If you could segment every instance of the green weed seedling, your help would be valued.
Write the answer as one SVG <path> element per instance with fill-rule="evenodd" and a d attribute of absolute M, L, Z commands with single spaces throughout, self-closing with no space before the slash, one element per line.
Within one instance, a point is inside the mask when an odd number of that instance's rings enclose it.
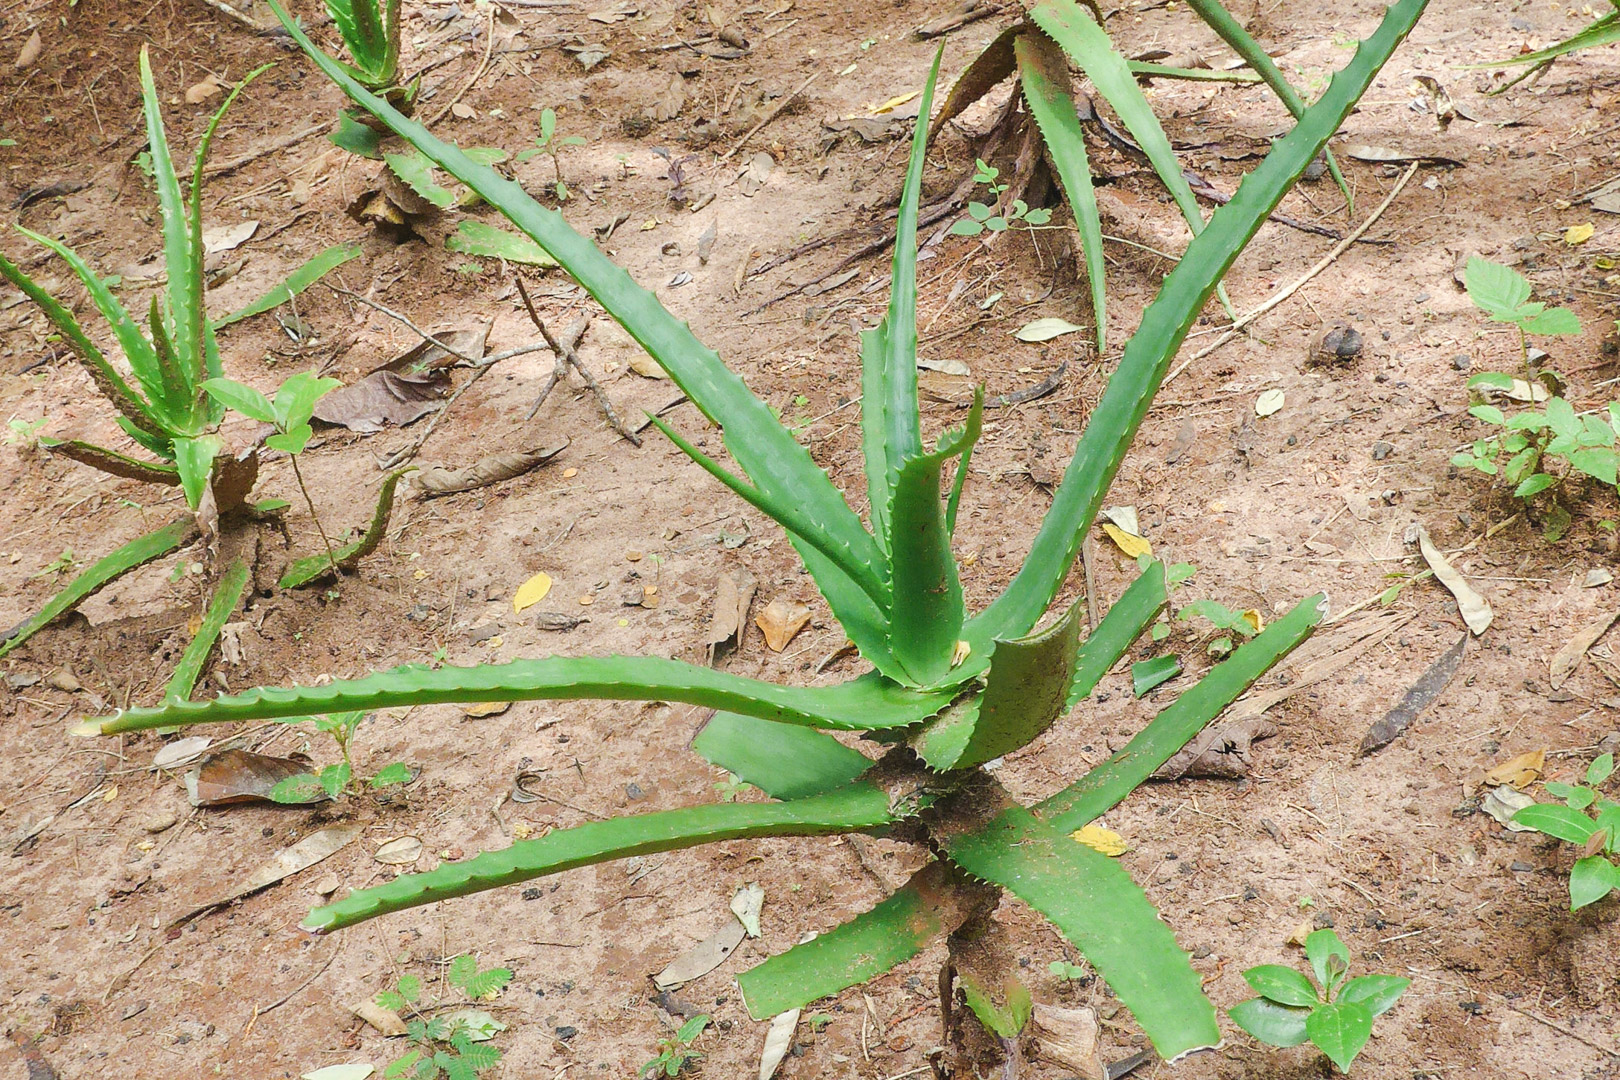
<path fill-rule="evenodd" d="M 1065 981 L 1078 982 L 1087 978 L 1088 973 L 1085 967 L 1060 960 L 1056 960 L 1049 963 L 1048 968 L 1049 973 Z"/>
<path fill-rule="evenodd" d="M 24 447 L 34 447 L 38 445 L 39 439 L 38 433 L 49 421 L 49 417 L 42 417 L 34 422 L 14 417 L 8 421 L 8 430 L 4 441 L 9 445 Z"/>
<path fill-rule="evenodd" d="M 975 183 L 984 185 L 992 203 L 968 202 L 969 217 L 954 223 L 949 231 L 955 235 L 973 237 L 987 231 L 994 233 L 1007 231 L 1012 225 L 1021 222 L 1028 226 L 1041 226 L 1050 223 L 1051 210 L 1043 208 L 1030 209 L 1023 199 L 1016 199 L 1000 214 L 995 212 L 994 204 L 1010 185 L 998 182 L 1000 169 L 988 165 L 981 159 L 976 159 Z"/>
<path fill-rule="evenodd" d="M 660 1041 L 657 1056 L 643 1065 L 638 1074 L 641 1078 L 676 1077 L 689 1065 L 701 1060 L 704 1055 L 699 1051 L 693 1049 L 693 1045 L 712 1020 L 707 1014 L 700 1014 L 687 1020 L 672 1037 Z"/>
<path fill-rule="evenodd" d="M 1316 982 L 1292 968 L 1279 965 L 1260 965 L 1243 972 L 1245 979 L 1261 996 L 1240 1003 L 1229 1010 L 1229 1017 L 1250 1035 L 1270 1045 L 1287 1048 L 1311 1042 L 1326 1055 L 1341 1072 L 1346 1072 L 1371 1036 L 1373 1019 L 1390 1009 L 1409 986 L 1411 979 L 1376 973 L 1349 979 L 1350 953 L 1333 929 L 1316 930 L 1306 938 L 1305 952 Z"/>
<path fill-rule="evenodd" d="M 1579 319 L 1568 309 L 1530 301 L 1531 285 L 1522 275 L 1507 267 L 1475 257 L 1465 266 L 1465 282 L 1471 302 L 1495 321 L 1510 324 L 1518 331 L 1523 379 L 1503 372 L 1483 372 L 1468 379 L 1469 390 L 1482 394 L 1493 390 L 1530 403 L 1544 397 L 1543 408 L 1527 407 L 1509 418 L 1498 405 L 1479 400 L 1468 409 L 1471 416 L 1502 430 L 1501 434 L 1481 439 L 1451 458 L 1452 465 L 1501 478 L 1514 486 L 1513 496 L 1526 501 L 1574 476 L 1590 477 L 1612 487 L 1617 481 L 1616 431 L 1620 428 L 1620 403 L 1610 403 L 1605 411 L 1581 414 L 1557 391 L 1561 381 L 1533 370 L 1529 342 L 1530 335 L 1568 335 L 1580 332 Z M 1545 526 L 1549 540 L 1557 540 L 1569 523 L 1569 514 L 1555 504 Z M 1563 464 L 1556 473 L 1545 469 L 1549 460 Z"/>
<path fill-rule="evenodd" d="M 344 794 L 358 794 L 366 789 L 377 790 L 410 782 L 415 775 L 409 766 L 402 762 L 395 762 L 384 766 L 363 783 L 355 775 L 351 752 L 354 735 L 367 714 L 363 712 L 345 712 L 305 718 L 301 717 L 281 718 L 282 722 L 297 723 L 309 718 L 318 732 L 329 735 L 337 745 L 341 758 L 338 763 L 324 767 L 317 773 L 291 776 L 277 783 L 269 794 L 273 801 L 285 804 L 302 804 L 315 801 L 323 797 L 335 799 Z"/>
<path fill-rule="evenodd" d="M 1614 857 L 1620 848 L 1620 804 L 1600 797 L 1597 790 L 1614 772 L 1615 763 L 1613 754 L 1604 754 L 1593 761 L 1587 769 L 1584 786 L 1547 781 L 1544 786 L 1549 794 L 1562 800 L 1565 805 L 1537 804 L 1520 809 L 1512 818 L 1513 822 L 1578 846 L 1581 852 L 1570 872 L 1569 889 L 1572 911 L 1596 902 L 1620 886 L 1620 867 L 1615 866 Z"/>
<path fill-rule="evenodd" d="M 1120 802 L 1309 633 L 1323 616 L 1322 597 L 1309 597 L 1190 684 L 1112 759 L 1031 807 L 1018 802 L 983 765 L 1029 744 L 1084 701 L 1166 605 L 1165 566 L 1151 562 L 1084 639 L 1076 605 L 1053 610 L 1111 482 L 1182 342 L 1228 268 L 1339 125 L 1422 13 L 1425 0 L 1398 0 L 1344 69 L 1193 240 L 1125 349 L 1020 567 L 1005 590 L 983 609 L 968 611 L 953 544 L 974 446 L 982 427 L 982 394 L 960 425 L 924 442 L 917 392 L 917 226 L 928 124 L 918 122 L 902 188 L 887 316 L 861 339 L 865 517 L 736 373 L 594 244 L 512 182 L 376 98 L 319 50 L 273 0 L 287 32 L 351 99 L 506 217 L 532 245 L 555 259 L 659 364 L 718 429 L 731 462 L 715 460 L 662 420 L 653 422 L 702 469 L 782 527 L 838 623 L 871 669 L 839 685 L 795 687 L 657 656 L 547 656 L 494 665 L 413 665 L 320 686 L 264 687 L 202 703 L 173 703 L 80 724 L 82 734 L 449 702 L 560 699 L 660 700 L 716 709 L 691 746 L 705 760 L 758 787 L 768 799 L 704 804 L 590 822 L 355 891 L 308 915 L 306 927 L 326 932 L 405 909 L 607 861 L 725 840 L 864 832 L 924 844 L 933 860 L 872 909 L 737 976 L 748 1012 L 760 1020 L 859 985 L 946 939 L 945 997 L 954 1034 L 967 1037 L 977 1024 L 1018 1036 L 1030 999 L 996 908 L 1005 889 L 1048 918 L 1108 985 L 1166 1060 L 1219 1041 L 1219 1028 L 1197 972 L 1150 900 L 1118 863 L 1069 835 Z M 919 100 L 920 118 L 930 116 L 938 59 Z M 827 733 L 863 732 L 871 756 Z"/>
<path fill-rule="evenodd" d="M 503 1053 L 488 1042 L 506 1028 L 487 1011 L 466 1006 L 430 1016 L 422 1000 L 422 982 L 417 976 L 406 974 L 399 978 L 394 989 L 380 992 L 373 998 L 379 1006 L 401 1014 L 410 1013 L 405 1019 L 407 1039 L 413 1047 L 383 1069 L 382 1080 L 413 1078 L 417 1080 L 472 1080 L 499 1064 Z M 460 991 L 469 1002 L 492 1001 L 511 980 L 513 972 L 503 967 L 479 970 L 475 955 L 463 954 L 451 960 L 445 977 L 451 986 Z"/>
<path fill-rule="evenodd" d="M 540 134 L 534 139 L 535 147 L 519 152 L 515 157 L 516 162 L 521 163 L 541 154 L 550 156 L 555 174 L 554 191 L 559 202 L 564 202 L 571 196 L 561 174 L 559 151 L 561 147 L 586 145 L 586 140 L 580 136 L 556 137 L 556 112 L 547 106 L 541 111 Z"/>

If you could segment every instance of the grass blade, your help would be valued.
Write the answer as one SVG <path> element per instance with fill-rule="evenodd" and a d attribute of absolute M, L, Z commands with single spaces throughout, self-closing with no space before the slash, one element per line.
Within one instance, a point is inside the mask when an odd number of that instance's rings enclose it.
<path fill-rule="evenodd" d="M 75 734 L 110 734 L 167 726 L 355 711 L 440 703 L 580 699 L 670 701 L 720 709 L 806 726 L 846 730 L 873 730 L 905 727 L 926 719 L 950 702 L 950 692 L 915 692 L 871 674 L 829 687 L 786 687 L 661 657 L 550 657 L 468 667 L 409 665 L 351 680 L 338 680 L 319 687 L 262 687 L 204 702 L 168 702 L 158 707 L 129 709 L 117 716 L 79 725 Z"/>
<path fill-rule="evenodd" d="M 711 764 L 722 767 L 776 799 L 798 799 L 836 789 L 850 783 L 872 766 L 872 760 L 824 733 L 807 728 L 726 712 L 716 712 L 694 739 L 691 748 Z"/>
<path fill-rule="evenodd" d="M 1027 632 L 1051 603 L 1068 572 L 1114 476 L 1188 330 L 1222 276 L 1301 173 L 1335 131 L 1425 9 L 1427 0 L 1396 0 L 1375 32 L 1361 44 L 1347 66 L 1334 76 L 1322 97 L 1242 182 L 1230 203 L 1216 211 L 1207 230 L 1196 236 L 1148 309 L 1091 417 L 1026 560 L 1006 592 L 966 625 L 964 637 L 978 650 L 997 637 L 1015 637 Z"/>
<path fill-rule="evenodd" d="M 285 281 L 251 303 L 213 322 L 213 328 L 217 330 L 249 317 L 269 311 L 302 292 L 332 270 L 362 254 L 359 244 L 340 244 L 329 247 L 311 258 L 291 273 Z"/>
<path fill-rule="evenodd" d="M 1273 92 L 1296 120 L 1304 114 L 1306 104 L 1269 55 L 1236 19 L 1216 0 L 1187 0 L 1189 7 L 1248 64 Z M 1324 149 L 1325 161 L 1332 177 L 1347 201 L 1346 214 L 1352 218 L 1355 214 L 1353 195 L 1337 161 L 1330 150 Z"/>
<path fill-rule="evenodd" d="M 1087 151 L 1074 105 L 1066 60 L 1048 36 L 1033 32 L 1018 36 L 1015 45 L 1024 97 L 1045 141 L 1059 181 L 1069 201 L 1081 243 L 1096 326 L 1097 351 L 1100 356 L 1106 349 L 1106 275 L 1101 221 Z"/>
<path fill-rule="evenodd" d="M 388 913 L 611 860 L 690 847 L 702 844 L 749 837 L 826 835 L 878 827 L 891 821 L 887 795 L 875 786 L 858 785 L 794 802 L 713 804 L 605 820 L 554 832 L 459 862 L 447 862 L 426 873 L 406 875 L 382 885 L 354 892 L 336 902 L 311 912 L 302 925 L 309 930 L 330 931 Z"/>
<path fill-rule="evenodd" d="M 247 564 L 238 559 L 222 576 L 207 609 L 197 633 L 185 649 L 165 688 L 164 698 L 189 699 L 198 677 L 224 626 L 234 611 L 250 581 L 250 572 Z"/>
<path fill-rule="evenodd" d="M 975 877 L 1005 888 L 1045 916 L 1081 951 L 1144 1030 L 1165 1060 L 1221 1041 L 1214 1009 L 1201 990 L 1201 978 L 1150 900 L 1117 863 L 1091 847 L 1075 841 L 1018 805 L 1010 806 L 982 829 L 944 840 L 947 857 Z"/>
<path fill-rule="evenodd" d="M 301 587 L 329 576 L 334 560 L 341 570 L 350 571 L 364 558 L 376 549 L 386 532 L 397 485 L 402 477 L 417 467 L 411 466 L 389 474 L 382 485 L 370 525 L 361 537 L 334 550 L 329 557 L 326 553 L 295 560 L 288 568 L 278 583 L 279 587 L 286 589 Z"/>
<path fill-rule="evenodd" d="M 1204 728 L 1266 671 L 1306 639 L 1325 613 L 1322 595 L 1309 597 L 1242 646 L 1164 710 L 1125 747 L 1074 784 L 1037 805 L 1036 811 L 1062 834 L 1088 824 L 1123 799 Z"/>
<path fill-rule="evenodd" d="M 93 564 L 72 581 L 37 613 L 17 626 L 0 638 L 0 658 L 5 656 L 55 619 L 70 611 L 87 598 L 124 574 L 177 548 L 196 535 L 194 519 L 188 516 L 132 541 Z"/>

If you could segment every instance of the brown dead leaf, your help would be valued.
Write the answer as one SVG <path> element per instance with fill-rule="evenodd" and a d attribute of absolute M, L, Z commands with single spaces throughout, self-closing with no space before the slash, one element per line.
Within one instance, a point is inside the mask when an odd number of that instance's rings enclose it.
<path fill-rule="evenodd" d="M 197 807 L 213 807 L 255 802 L 271 802 L 270 791 L 284 779 L 311 772 L 308 761 L 259 754 L 233 748 L 206 757 L 183 778 L 191 805 Z M 325 801 L 328 797 L 322 792 L 309 802 Z"/>
<path fill-rule="evenodd" d="M 354 384 L 337 388 L 322 397 L 314 406 L 314 419 L 326 424 L 345 427 L 360 434 L 381 431 L 385 425 L 405 426 L 440 407 L 450 387 L 449 375 L 442 370 L 419 375 L 403 375 L 385 369 L 373 372 Z"/>
<path fill-rule="evenodd" d="M 1603 636 L 1620 615 L 1620 608 L 1585 625 L 1573 635 L 1569 642 L 1559 649 L 1550 662 L 1549 682 L 1552 689 L 1560 689 L 1577 668 L 1588 650 Z"/>
<path fill-rule="evenodd" d="M 740 648 L 750 606 L 757 591 L 756 579 L 745 570 L 721 574 L 717 584 L 714 612 L 708 633 L 704 640 L 707 651 L 708 662 L 712 665 L 717 652 L 729 643 Z"/>
<path fill-rule="evenodd" d="M 407 1034 L 407 1026 L 401 1017 L 393 1011 L 385 1008 L 370 999 L 363 999 L 347 1006 L 349 1011 L 386 1037 L 397 1037 Z"/>
<path fill-rule="evenodd" d="M 364 829 L 359 825 L 339 825 L 326 827 L 311 834 L 279 853 L 271 860 L 248 877 L 228 899 L 234 899 L 276 883 L 284 878 L 319 863 L 357 838 Z"/>
<path fill-rule="evenodd" d="M 1175 780 L 1187 777 L 1238 779 L 1248 776 L 1250 765 L 1249 751 L 1253 742 L 1276 735 L 1278 727 L 1263 715 L 1252 715 L 1219 722 L 1203 732 L 1151 775 L 1154 780 Z"/>
<path fill-rule="evenodd" d="M 740 175 L 738 181 L 738 188 L 745 197 L 752 197 L 764 186 L 775 168 L 775 161 L 771 154 L 761 150 L 751 157 L 747 166 Z"/>
<path fill-rule="evenodd" d="M 725 924 L 709 937 L 672 962 L 653 977 L 655 985 L 660 990 L 671 990 L 694 980 L 711 971 L 726 959 L 743 941 L 746 932 L 741 922 L 729 912 Z"/>
<path fill-rule="evenodd" d="M 451 470 L 441 466 L 428 467 L 412 476 L 410 483 L 420 489 L 427 498 L 472 490 L 521 476 L 554 457 L 570 444 L 566 440 L 560 444 L 531 451 L 494 454 L 480 459 L 467 468 Z"/>
<path fill-rule="evenodd" d="M 1522 790 L 1541 776 L 1544 770 L 1546 754 L 1545 748 L 1522 753 L 1491 768 L 1484 776 L 1483 782 L 1488 785 L 1499 785 L 1506 784 L 1518 790 Z"/>
<path fill-rule="evenodd" d="M 373 369 L 373 372 L 386 370 L 405 375 L 421 375 L 468 361 L 478 361 L 485 355 L 488 336 L 493 323 L 483 322 L 468 328 L 449 330 L 438 329 L 430 331 L 435 340 L 448 346 L 448 350 L 433 342 L 423 340 L 404 352 Z"/>
<path fill-rule="evenodd" d="M 495 701 L 469 704 L 464 707 L 464 715 L 471 719 L 483 718 L 503 714 L 511 708 L 512 702 L 508 701 Z"/>
<path fill-rule="evenodd" d="M 15 69 L 20 71 L 32 67 L 38 60 L 42 52 L 42 39 L 40 33 L 36 28 L 25 42 L 18 54 L 14 63 Z"/>
<path fill-rule="evenodd" d="M 210 75 L 201 81 L 187 88 L 184 94 L 184 98 L 187 104 L 198 105 L 208 102 L 221 95 L 223 88 L 219 80 L 214 75 Z"/>
<path fill-rule="evenodd" d="M 1036 1003 L 1033 1010 L 1034 1034 L 1038 1037 L 1040 1057 L 1085 1080 L 1105 1080 L 1107 1073 L 1100 1056 L 1099 1025 L 1095 1011 L 1089 1008 L 1063 1008 Z"/>
<path fill-rule="evenodd" d="M 1474 590 L 1461 573 L 1457 571 L 1433 543 L 1424 527 L 1417 524 L 1414 529 L 1422 554 L 1436 578 L 1452 593 L 1458 604 L 1463 620 L 1472 634 L 1479 635 L 1490 626 L 1493 620 L 1492 608 L 1487 600 Z"/>
<path fill-rule="evenodd" d="M 658 122 L 668 121 L 677 117 L 684 106 L 687 94 L 684 78 L 678 73 L 671 73 L 667 83 L 656 91 L 646 111 L 647 116 Z"/>
<path fill-rule="evenodd" d="M 755 617 L 755 622 L 764 635 L 768 647 L 775 652 L 781 652 L 809 621 L 810 610 L 807 606 L 778 595 Z"/>

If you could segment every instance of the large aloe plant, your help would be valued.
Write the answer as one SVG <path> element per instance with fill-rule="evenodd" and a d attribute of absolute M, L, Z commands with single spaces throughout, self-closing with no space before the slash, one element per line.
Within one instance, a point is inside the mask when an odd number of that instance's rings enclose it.
<path fill-rule="evenodd" d="M 1422 12 L 1426 0 L 1399 0 L 1322 96 L 1198 236 L 1143 318 L 1085 432 L 1023 566 L 1007 589 L 983 611 L 967 613 L 950 544 L 980 413 L 925 448 L 916 401 L 915 223 L 925 146 L 923 123 L 913 144 L 902 202 L 888 317 L 862 340 L 863 422 L 870 529 L 767 407 L 682 324 L 584 238 L 509 182 L 369 94 L 283 15 L 292 36 L 353 100 L 477 192 L 563 265 L 664 368 L 722 432 L 741 477 L 664 428 L 693 459 L 782 526 L 872 671 L 840 686 L 795 689 L 657 657 L 548 658 L 469 667 L 410 666 L 318 687 L 260 688 L 208 702 L 174 702 L 79 725 L 84 734 L 439 702 L 576 698 L 679 701 L 719 710 L 693 745 L 703 757 L 757 784 L 778 802 L 701 806 L 590 823 L 356 892 L 311 913 L 304 925 L 325 931 L 414 906 L 616 858 L 740 837 L 882 832 L 927 843 L 937 858 L 900 891 L 846 925 L 771 959 L 740 978 L 750 1013 L 764 1018 L 867 979 L 914 955 L 939 933 L 950 934 L 952 965 L 970 1004 L 996 1028 L 1020 992 L 1009 970 L 987 970 L 957 945 L 992 934 L 995 890 L 1006 889 L 1048 917 L 1090 960 L 1167 1059 L 1219 1041 L 1215 1018 L 1196 973 L 1147 898 L 1118 865 L 1067 835 L 1117 803 L 1309 632 L 1321 616 L 1321 597 L 1308 598 L 1208 673 L 1109 761 L 1031 809 L 1019 804 L 981 766 L 1030 742 L 1087 696 L 1165 603 L 1164 567 L 1150 563 L 1083 644 L 1073 609 L 1037 629 L 1067 577 L 1095 513 L 1180 343 L 1227 268 L 1357 100 Z M 859 731 L 887 749 L 877 761 L 815 729 Z M 919 113 L 930 114 L 936 59 Z M 956 458 L 955 480 L 945 489 L 942 472 Z"/>

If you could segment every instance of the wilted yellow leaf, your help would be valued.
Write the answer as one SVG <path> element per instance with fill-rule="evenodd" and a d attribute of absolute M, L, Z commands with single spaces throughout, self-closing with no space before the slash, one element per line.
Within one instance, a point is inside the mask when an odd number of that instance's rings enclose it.
<path fill-rule="evenodd" d="M 892 98 L 880 104 L 867 103 L 868 112 L 872 115 L 882 115 L 893 111 L 893 110 L 919 96 L 919 91 L 913 91 L 908 93 Z"/>
<path fill-rule="evenodd" d="M 1563 238 L 1565 243 L 1571 246 L 1576 246 L 1584 243 L 1591 239 L 1595 232 L 1595 226 L 1589 222 L 1569 227 L 1565 232 Z"/>
<path fill-rule="evenodd" d="M 1484 783 L 1491 785 L 1499 785 L 1506 784 L 1518 790 L 1522 790 L 1537 779 L 1542 774 L 1545 764 L 1546 750 L 1526 751 L 1495 766 L 1485 774 Z"/>
<path fill-rule="evenodd" d="M 467 704 L 464 708 L 464 715 L 470 718 L 483 718 L 503 714 L 511 708 L 512 702 L 508 701 L 496 701 Z"/>
<path fill-rule="evenodd" d="M 520 612 L 544 599 L 552 587 L 552 578 L 543 571 L 531 577 L 518 588 L 513 599 L 514 612 Z"/>
<path fill-rule="evenodd" d="M 1261 613 L 1256 609 L 1250 609 L 1241 613 L 1240 618 L 1243 622 L 1250 626 L 1253 632 L 1257 634 L 1264 628 Z"/>
<path fill-rule="evenodd" d="M 1102 528 L 1105 533 L 1120 549 L 1123 553 L 1133 559 L 1146 555 L 1152 555 L 1151 545 L 1143 538 L 1130 533 L 1111 523 L 1103 523 Z"/>
<path fill-rule="evenodd" d="M 755 618 L 755 622 L 765 636 L 767 646 L 774 652 L 781 652 L 809 621 L 810 611 L 808 606 L 778 595 Z"/>
<path fill-rule="evenodd" d="M 1073 839 L 1094 849 L 1107 856 L 1116 857 L 1128 850 L 1128 844 L 1120 834 L 1091 823 L 1071 833 Z"/>

